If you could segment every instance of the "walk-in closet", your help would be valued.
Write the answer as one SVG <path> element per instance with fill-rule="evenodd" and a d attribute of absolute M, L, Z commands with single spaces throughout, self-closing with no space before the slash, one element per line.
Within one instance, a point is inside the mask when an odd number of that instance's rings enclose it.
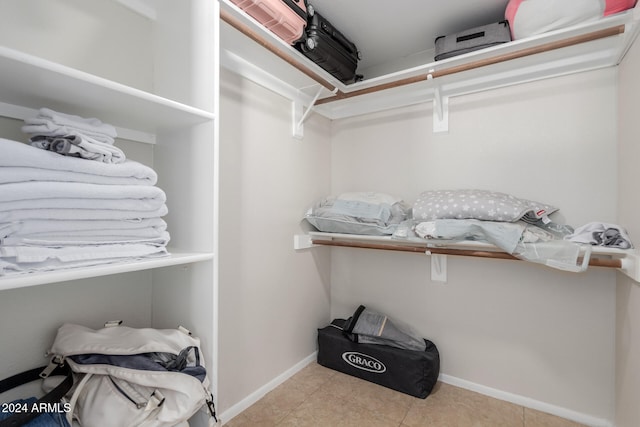
<path fill-rule="evenodd" d="M 247 409 L 293 378 L 301 400 L 314 378 L 345 385 L 353 381 L 316 366 L 318 329 L 364 305 L 405 322 L 439 347 L 440 371 L 437 400 L 454 388 L 584 425 L 608 427 L 640 426 L 640 257 L 637 250 L 592 248 L 589 262 L 572 270 L 486 254 L 487 246 L 461 245 L 444 248 L 399 244 L 389 239 L 318 232 L 304 217 L 316 200 L 349 192 L 377 192 L 394 195 L 411 206 L 425 190 L 480 189 L 506 193 L 556 207 L 553 220 L 576 227 L 593 221 L 624 226 L 634 244 L 640 245 L 638 166 L 640 41 L 638 7 L 605 18 L 435 62 L 431 32 L 453 32 L 502 17 L 507 0 L 489 0 L 467 7 L 465 1 L 443 2 L 412 0 L 392 9 L 383 0 L 317 1 L 310 3 L 361 47 L 364 80 L 346 85 L 267 30 L 229 0 L 0 0 L 0 138 L 27 143 L 23 123 L 43 108 L 104 121 L 118 130 L 115 144 L 131 159 L 153 169 L 166 199 L 167 255 L 89 266 L 17 273 L 0 268 L 0 378 L 47 363 L 44 355 L 61 323 L 78 323 L 95 329 L 114 319 L 132 327 L 187 328 L 200 339 L 220 424 L 246 419 Z M 377 38 L 404 37 L 419 15 L 441 16 L 405 44 L 421 48 L 407 53 L 392 43 L 375 52 Z M 208 423 L 200 413 L 189 425 L 203 427 Z M 412 426 L 416 413 L 395 425 Z"/>

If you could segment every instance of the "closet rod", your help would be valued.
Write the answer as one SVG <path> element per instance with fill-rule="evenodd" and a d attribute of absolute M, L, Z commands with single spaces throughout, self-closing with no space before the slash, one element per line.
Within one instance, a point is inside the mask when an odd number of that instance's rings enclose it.
<path fill-rule="evenodd" d="M 328 97 L 317 101 L 315 105 L 319 105 L 389 89 L 428 80 L 430 78 L 436 78 L 482 67 L 541 53 L 600 39 L 624 33 L 625 29 L 625 25 L 621 25 L 569 38 L 504 54 L 440 70 L 435 70 L 427 74 L 403 79 L 347 93 L 339 92 L 334 96 Z"/>
<path fill-rule="evenodd" d="M 507 253 L 490 251 L 453 249 L 405 245 L 384 244 L 353 242 L 318 239 L 312 239 L 312 244 L 321 245 L 371 249 L 411 252 L 423 254 L 426 252 L 433 254 L 477 257 L 510 260 L 521 260 Z M 621 268 L 623 262 L 619 259 L 591 258 L 589 262 L 589 266 L 596 267 Z"/>
<path fill-rule="evenodd" d="M 337 91 L 336 87 L 321 77 L 305 66 L 284 54 L 266 39 L 236 18 L 231 15 L 228 11 L 221 9 L 220 12 L 220 18 L 227 23 L 262 46 L 300 71 L 327 89 L 332 92 Z M 339 91 L 337 93 L 342 94 Z"/>

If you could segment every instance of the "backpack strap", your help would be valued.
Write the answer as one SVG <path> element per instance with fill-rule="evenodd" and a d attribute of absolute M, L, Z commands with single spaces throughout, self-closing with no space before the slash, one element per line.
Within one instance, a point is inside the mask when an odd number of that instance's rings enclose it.
<path fill-rule="evenodd" d="M 59 402 L 67 393 L 71 388 L 74 382 L 71 369 L 67 363 L 63 363 L 52 372 L 53 375 L 65 375 L 65 379 L 49 393 L 37 400 L 36 405 L 45 404 L 53 404 Z M 46 366 L 40 367 L 25 371 L 0 381 L 0 393 L 2 393 L 24 384 L 37 380 L 42 379 L 41 373 L 48 367 Z M 20 427 L 43 413 L 35 412 L 23 412 L 14 414 L 0 422 L 0 427 Z"/>

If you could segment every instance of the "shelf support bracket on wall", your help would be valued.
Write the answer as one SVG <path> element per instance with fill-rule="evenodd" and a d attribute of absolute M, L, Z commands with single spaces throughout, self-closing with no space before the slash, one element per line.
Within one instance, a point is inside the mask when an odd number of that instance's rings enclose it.
<path fill-rule="evenodd" d="M 320 95 L 322 93 L 323 87 L 319 86 L 317 91 L 312 100 L 308 108 L 305 110 L 301 99 L 298 97 L 292 101 L 292 137 L 299 139 L 303 139 L 304 133 L 304 123 L 312 111 L 314 106 Z"/>
<path fill-rule="evenodd" d="M 448 132 L 448 114 L 449 96 L 442 96 L 439 85 L 435 84 L 434 87 L 433 110 L 433 132 L 436 133 Z M 433 74 L 436 70 L 430 69 L 426 79 L 429 81 L 433 81 Z"/>
<path fill-rule="evenodd" d="M 618 270 L 636 282 L 636 284 L 640 284 L 640 256 L 636 253 L 631 253 L 621 259 L 621 268 Z"/>
<path fill-rule="evenodd" d="M 428 250 L 424 253 L 430 257 L 431 261 L 431 281 L 435 282 L 446 283 L 447 281 L 447 255 L 441 254 L 435 254 Z"/>
<path fill-rule="evenodd" d="M 299 235 L 294 235 L 294 250 L 299 250 L 312 248 L 317 246 L 312 241 L 312 237 L 307 234 L 301 234 Z"/>

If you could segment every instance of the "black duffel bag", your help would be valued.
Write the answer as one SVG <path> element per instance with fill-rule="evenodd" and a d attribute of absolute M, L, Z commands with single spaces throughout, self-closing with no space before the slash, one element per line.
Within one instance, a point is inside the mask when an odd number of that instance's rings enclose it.
<path fill-rule="evenodd" d="M 438 349 L 433 342 L 422 338 L 424 345 L 421 349 L 407 349 L 416 347 L 414 337 L 406 339 L 411 334 L 397 333 L 404 330 L 385 317 L 384 327 L 380 329 L 379 341 L 377 345 L 375 336 L 367 336 L 353 332 L 367 330 L 372 324 L 358 325 L 358 321 L 367 318 L 376 318 L 368 314 L 377 314 L 372 312 L 366 313 L 364 307 L 360 306 L 352 318 L 346 319 L 335 319 L 327 326 L 318 330 L 318 352 L 317 361 L 320 365 L 420 398 L 425 398 L 430 394 L 438 379 L 440 366 L 440 361 Z M 383 333 L 385 328 L 394 334 Z M 389 339 L 390 334 L 395 339 Z"/>

